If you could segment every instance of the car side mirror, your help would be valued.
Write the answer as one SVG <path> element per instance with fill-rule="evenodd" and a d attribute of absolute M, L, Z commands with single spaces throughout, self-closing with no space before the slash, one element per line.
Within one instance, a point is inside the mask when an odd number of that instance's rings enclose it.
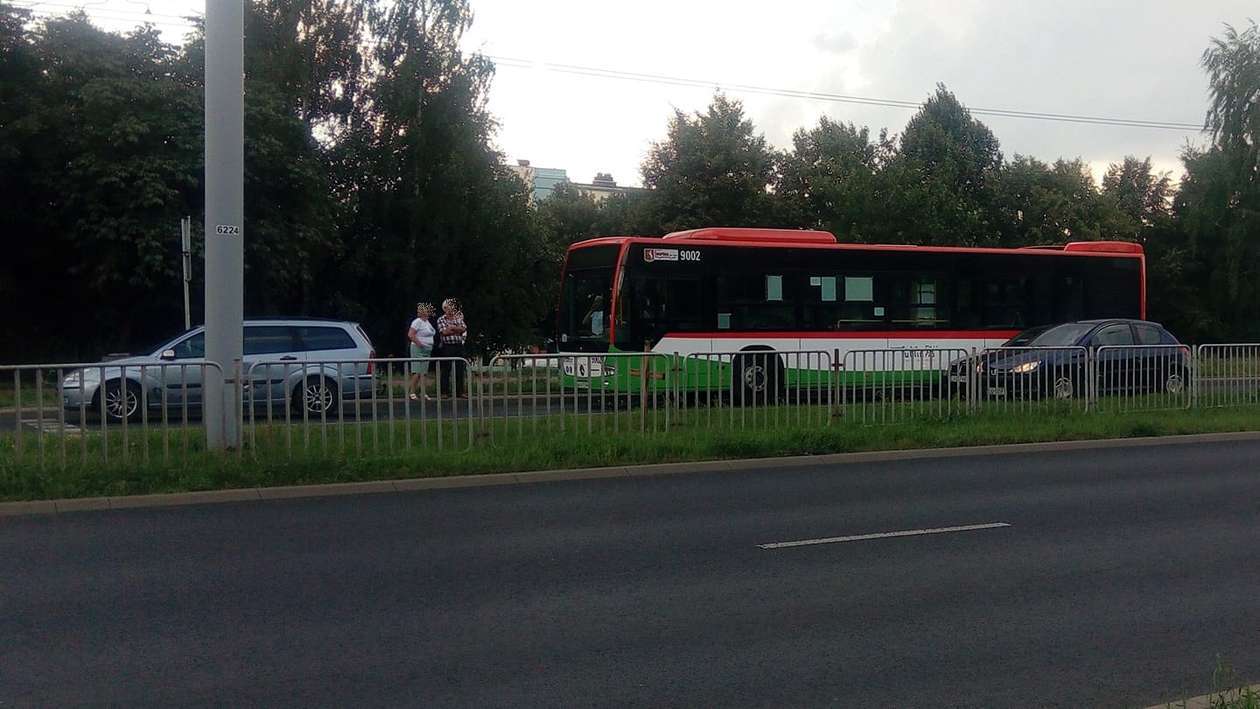
<path fill-rule="evenodd" d="M 167 361 L 176 359 L 176 353 L 174 349 L 167 349 L 162 351 L 159 357 L 162 361 L 163 360 Z"/>

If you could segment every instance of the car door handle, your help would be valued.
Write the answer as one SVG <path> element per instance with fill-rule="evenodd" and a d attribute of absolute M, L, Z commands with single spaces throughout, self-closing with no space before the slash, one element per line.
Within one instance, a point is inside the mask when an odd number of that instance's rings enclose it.
<path fill-rule="evenodd" d="M 284 356 L 280 358 L 280 361 L 295 361 L 299 358 L 298 357 L 289 355 L 291 356 Z"/>

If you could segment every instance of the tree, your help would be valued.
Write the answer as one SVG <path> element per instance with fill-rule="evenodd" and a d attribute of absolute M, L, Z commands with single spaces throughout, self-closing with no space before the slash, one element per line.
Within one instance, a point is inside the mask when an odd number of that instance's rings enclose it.
<path fill-rule="evenodd" d="M 557 248 L 562 249 L 574 242 L 598 236 L 605 236 L 610 234 L 601 233 L 600 226 L 602 219 L 600 204 L 588 195 L 582 193 L 569 182 L 561 182 L 552 190 L 551 194 L 537 204 L 538 216 L 549 238 Z"/>
<path fill-rule="evenodd" d="M 86 358 L 99 355 L 102 349 L 129 348 L 172 330 L 182 322 L 178 268 L 178 224 L 198 190 L 201 160 L 200 113 L 195 93 L 169 78 L 175 71 L 175 53 L 150 25 L 123 36 L 102 32 L 78 14 L 42 21 L 31 30 L 23 60 L 37 63 L 39 81 L 27 87 L 25 114 L 15 124 L 8 154 L 19 162 L 20 183 L 15 190 L 26 204 L 6 214 L 26 214 L 17 255 L 17 287 L 28 307 L 15 314 L 25 357 L 47 354 Z M 71 313 L 111 325 L 105 328 L 66 328 L 66 316 Z M 166 291 L 171 298 L 153 297 Z M 62 280 L 48 274 L 67 274 Z"/>
<path fill-rule="evenodd" d="M 641 168 L 645 186 L 652 189 L 661 227 L 666 231 L 707 226 L 773 226 L 769 211 L 768 191 L 773 175 L 774 157 L 763 136 L 757 134 L 751 121 L 745 117 L 741 103 L 718 92 L 706 111 L 690 117 L 678 110 L 670 121 L 666 139 L 653 144 Z"/>
<path fill-rule="evenodd" d="M 901 136 L 899 151 L 881 174 L 878 203 L 885 207 L 880 221 L 887 225 L 888 237 L 901 241 L 944 244 L 992 244 L 999 240 L 999 230 L 991 214 L 990 187 L 1003 162 L 999 142 L 987 126 L 972 117 L 970 113 L 944 85 L 938 85 L 937 90 L 910 120 Z"/>
<path fill-rule="evenodd" d="M 991 185 L 994 212 L 1001 231 L 1001 245 L 1012 247 L 1082 241 L 1123 239 L 1131 235 L 1139 223 L 1125 216 L 1112 197 L 1103 195 L 1096 189 L 1090 169 L 1082 160 L 1057 160 L 1052 166 L 1027 156 L 1016 155 L 1013 161 L 1005 165 Z"/>
<path fill-rule="evenodd" d="M 0 2 L 0 214 L 5 215 L 4 245 L 10 258 L 0 259 L 0 358 L 10 357 L 34 343 L 20 344 L 31 323 L 31 308 L 18 308 L 17 303 L 35 294 L 21 292 L 19 282 L 29 287 L 31 268 L 57 267 L 57 263 L 47 263 L 43 258 L 54 256 L 49 249 L 36 249 L 36 242 L 29 245 L 18 241 L 28 236 L 42 236 L 36 229 L 37 210 L 31 208 L 38 203 L 28 176 L 35 158 L 30 149 L 36 128 L 33 118 L 41 80 L 39 60 L 24 28 L 30 17 L 31 12 Z"/>
<path fill-rule="evenodd" d="M 1201 60 L 1208 74 L 1211 102 L 1205 123 L 1214 143 L 1206 148 L 1187 148 L 1182 157 L 1186 172 L 1172 209 L 1186 238 L 1180 252 L 1205 279 L 1199 296 L 1207 306 L 1195 309 L 1209 319 L 1198 325 L 1217 337 L 1243 338 L 1260 337 L 1260 323 L 1255 316 L 1260 307 L 1260 103 L 1260 29 L 1254 23 L 1242 33 L 1227 25 L 1222 37 L 1214 39 Z"/>
<path fill-rule="evenodd" d="M 793 137 L 793 150 L 780 157 L 774 192 L 786 223 L 831 231 L 845 241 L 864 241 L 871 235 L 880 231 L 875 222 L 877 178 L 882 165 L 893 151 L 892 142 L 884 132 L 873 142 L 868 128 L 837 122 L 823 116 L 815 128 L 798 130 Z"/>
<path fill-rule="evenodd" d="M 490 349 L 521 344 L 536 338 L 535 327 L 553 301 L 539 295 L 534 284 L 555 281 L 555 265 L 530 207 L 527 187 L 501 164 L 501 156 L 488 145 L 494 122 L 484 108 L 494 66 L 483 56 L 463 54 L 459 42 L 473 19 L 467 0 L 402 0 L 369 7 L 365 43 L 371 47 L 369 82 L 336 151 L 335 163 L 350 176 L 340 186 L 348 215 L 344 238 L 350 247 L 339 273 L 339 290 L 345 295 L 337 305 L 347 316 L 362 320 L 385 353 L 404 346 L 400 328 L 415 300 L 458 296 L 465 304 L 473 330 L 472 346 Z"/>
<path fill-rule="evenodd" d="M 1260 168 L 1260 27 L 1253 21 L 1242 33 L 1226 24 L 1222 37 L 1212 39 L 1211 45 L 1202 55 L 1201 63 L 1208 74 L 1211 103 L 1206 116 L 1205 125 L 1217 147 L 1235 158 L 1242 177 L 1254 183 Z"/>
<path fill-rule="evenodd" d="M 1145 242 L 1145 230 L 1170 217 L 1171 213 L 1172 190 L 1170 178 L 1167 173 L 1154 174 L 1149 157 L 1140 161 L 1136 157 L 1128 156 L 1122 162 L 1110 164 L 1102 180 L 1102 193 L 1113 199 L 1120 210 L 1131 219 L 1137 229 L 1127 236 L 1131 241 Z"/>

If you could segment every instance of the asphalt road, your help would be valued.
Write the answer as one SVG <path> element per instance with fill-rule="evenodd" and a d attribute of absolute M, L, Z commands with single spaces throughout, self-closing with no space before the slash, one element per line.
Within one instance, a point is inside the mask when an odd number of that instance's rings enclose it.
<path fill-rule="evenodd" d="M 1139 706 L 1207 690 L 1217 656 L 1230 660 L 1246 680 L 1260 675 L 1260 441 L 997 456 L 565 483 L 0 520 L 0 706 L 32 704 L 521 705 Z M 771 549 L 763 543 L 997 522 L 1010 527 Z"/>

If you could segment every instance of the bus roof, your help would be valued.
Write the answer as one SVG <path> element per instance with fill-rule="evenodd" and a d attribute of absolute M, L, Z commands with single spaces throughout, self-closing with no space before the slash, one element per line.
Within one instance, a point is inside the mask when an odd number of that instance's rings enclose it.
<path fill-rule="evenodd" d="M 602 245 L 620 245 L 630 243 L 659 244 L 667 240 L 671 246 L 696 245 L 747 247 L 780 247 L 869 251 L 909 251 L 939 253 L 961 253 L 1061 255 L 1139 257 L 1143 254 L 1143 247 L 1136 243 L 1116 241 L 1072 242 L 1065 244 L 1013 248 L 933 246 L 886 244 L 840 243 L 832 233 L 823 231 L 721 227 L 710 227 L 670 233 L 662 237 L 624 236 L 595 238 L 571 244 L 569 250 Z"/>

